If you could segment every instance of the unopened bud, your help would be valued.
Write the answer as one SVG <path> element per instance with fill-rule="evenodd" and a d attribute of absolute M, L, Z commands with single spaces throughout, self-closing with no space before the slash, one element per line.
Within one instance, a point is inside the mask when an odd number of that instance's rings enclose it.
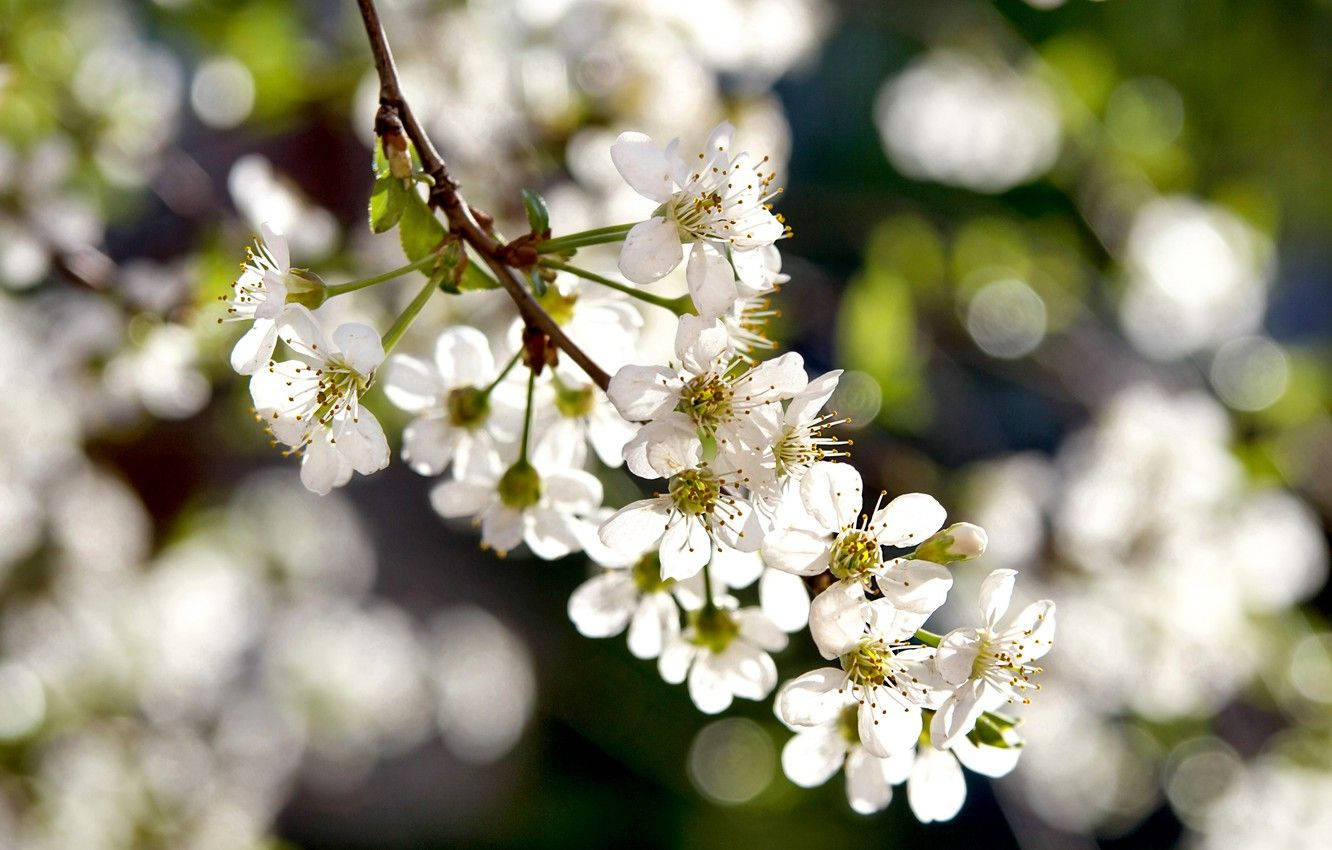
<path fill-rule="evenodd" d="M 300 304 L 310 309 L 315 309 L 322 305 L 327 297 L 327 286 L 318 275 L 306 269 L 291 269 L 288 273 L 285 281 L 287 289 L 286 303 Z"/>
<path fill-rule="evenodd" d="M 390 174 L 394 177 L 400 179 L 406 179 L 411 177 L 413 171 L 411 158 L 406 137 L 401 133 L 393 132 L 383 135 L 382 140 L 384 154 L 389 164 Z"/>
<path fill-rule="evenodd" d="M 912 556 L 915 558 L 941 564 L 975 559 L 984 553 L 988 540 L 986 532 L 980 527 L 971 523 L 963 522 L 945 528 L 920 545 Z"/>

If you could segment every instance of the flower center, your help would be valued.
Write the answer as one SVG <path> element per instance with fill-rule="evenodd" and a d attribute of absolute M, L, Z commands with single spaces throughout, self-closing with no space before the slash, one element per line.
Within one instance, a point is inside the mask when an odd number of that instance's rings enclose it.
<path fill-rule="evenodd" d="M 699 469 L 687 469 L 672 478 L 667 488 L 677 510 L 683 513 L 704 517 L 712 512 L 720 496 L 720 482 L 707 471 Z"/>
<path fill-rule="evenodd" d="M 347 410 L 372 381 L 373 375 L 363 376 L 345 364 L 330 359 L 323 369 L 316 372 L 318 379 L 314 394 L 315 411 L 311 417 L 313 421 L 326 424 L 335 417 Z"/>
<path fill-rule="evenodd" d="M 720 608 L 705 608 L 691 614 L 691 624 L 694 628 L 694 634 L 691 639 L 694 644 L 707 649 L 714 653 L 722 653 L 738 634 L 739 626 L 727 611 Z"/>
<path fill-rule="evenodd" d="M 695 424 L 705 429 L 712 430 L 732 417 L 732 388 L 719 376 L 711 372 L 690 379 L 681 392 L 681 404 L 683 410 Z"/>
<path fill-rule="evenodd" d="M 840 662 L 850 681 L 856 685 L 863 687 L 874 687 L 886 684 L 896 687 L 895 671 L 896 667 L 892 650 L 882 639 L 866 636 L 861 639 L 855 650 L 840 656 Z"/>
<path fill-rule="evenodd" d="M 469 386 L 455 389 L 449 392 L 445 404 L 450 423 L 458 427 L 474 429 L 484 422 L 489 412 L 489 402 L 488 395 L 475 387 Z"/>
<path fill-rule="evenodd" d="M 660 560 L 657 552 L 653 551 L 646 554 L 636 562 L 632 568 L 632 577 L 636 588 L 642 595 L 670 590 L 676 583 L 674 579 L 662 579 L 661 574 Z"/>
<path fill-rule="evenodd" d="M 882 564 L 882 552 L 878 543 L 868 532 L 858 529 L 851 529 L 840 534 L 831 547 L 830 556 L 830 570 L 837 579 L 865 578 Z"/>
<path fill-rule="evenodd" d="M 591 386 L 580 388 L 569 388 L 556 381 L 555 386 L 556 391 L 555 402 L 556 407 L 563 416 L 569 418 L 580 418 L 590 415 L 595 406 L 594 390 Z"/>
<path fill-rule="evenodd" d="M 574 307 L 578 299 L 577 294 L 563 295 L 555 286 L 548 286 L 544 294 L 537 297 L 538 302 L 546 312 L 557 324 L 562 325 L 566 324 L 572 319 Z"/>
<path fill-rule="evenodd" d="M 855 745 L 860 743 L 858 727 L 859 704 L 853 703 L 844 707 L 839 714 L 837 720 L 837 728 L 842 738 L 849 745 Z"/>
<path fill-rule="evenodd" d="M 536 504 L 540 499 L 542 491 L 541 477 L 530 463 L 520 460 L 511 466 L 501 477 L 497 485 L 498 494 L 503 504 L 516 510 L 523 510 Z"/>

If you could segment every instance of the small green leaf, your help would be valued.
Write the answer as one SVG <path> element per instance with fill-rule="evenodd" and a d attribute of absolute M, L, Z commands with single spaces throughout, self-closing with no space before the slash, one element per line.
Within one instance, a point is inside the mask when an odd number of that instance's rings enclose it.
<path fill-rule="evenodd" d="M 382 144 L 382 140 L 376 139 L 373 149 L 373 158 L 372 167 L 374 175 L 378 178 L 388 175 L 390 171 L 389 161 L 383 151 Z"/>
<path fill-rule="evenodd" d="M 1005 749 L 1022 746 L 1015 730 L 1016 722 L 1007 718 L 986 711 L 978 718 L 974 727 L 967 735 L 968 739 L 979 746 L 988 746 Z"/>
<path fill-rule="evenodd" d="M 522 192 L 523 203 L 529 224 L 532 232 L 539 235 L 543 234 L 549 230 L 549 212 L 543 197 L 533 190 L 525 189 Z"/>
<path fill-rule="evenodd" d="M 406 193 L 406 203 L 399 222 L 399 233 L 403 251 L 409 260 L 414 261 L 424 258 L 435 250 L 446 235 L 445 229 L 428 205 L 413 189 Z"/>
<path fill-rule="evenodd" d="M 528 270 L 528 275 L 531 285 L 533 291 L 537 297 L 543 297 L 546 293 L 548 287 L 537 266 Z"/>
<path fill-rule="evenodd" d="M 497 289 L 501 286 L 490 274 L 473 262 L 469 262 L 463 272 L 462 277 L 458 284 L 458 288 L 463 291 Z"/>
<path fill-rule="evenodd" d="M 393 228 L 401 217 L 405 208 L 409 191 L 404 188 L 401 181 L 390 176 L 376 178 L 371 194 L 369 204 L 369 215 L 370 229 L 375 233 L 383 233 Z"/>

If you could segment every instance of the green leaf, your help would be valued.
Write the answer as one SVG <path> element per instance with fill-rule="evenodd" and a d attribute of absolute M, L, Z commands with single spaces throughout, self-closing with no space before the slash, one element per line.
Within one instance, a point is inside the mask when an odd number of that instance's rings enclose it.
<path fill-rule="evenodd" d="M 388 175 L 390 171 L 389 161 L 383 151 L 382 144 L 382 140 L 376 139 L 373 149 L 373 156 L 372 167 L 374 175 L 378 178 Z"/>
<path fill-rule="evenodd" d="M 375 233 L 384 233 L 397 225 L 406 207 L 409 191 L 403 187 L 402 181 L 390 176 L 383 176 L 375 180 L 369 202 L 369 217 L 370 229 Z"/>
<path fill-rule="evenodd" d="M 461 279 L 458 284 L 458 288 L 464 291 L 499 289 L 500 285 L 492 276 L 474 262 L 469 262 L 464 269 Z"/>
<path fill-rule="evenodd" d="M 546 233 L 549 229 L 549 212 L 543 197 L 533 190 L 523 189 L 522 194 L 523 204 L 532 233 L 540 235 Z"/>
<path fill-rule="evenodd" d="M 1014 730 L 1017 722 L 989 712 L 985 712 L 978 718 L 974 727 L 967 735 L 968 739 L 979 746 L 988 746 L 1005 749 L 1021 746 L 1021 742 Z"/>
<path fill-rule="evenodd" d="M 528 270 L 528 275 L 531 285 L 533 291 L 537 297 L 541 297 L 545 295 L 547 291 L 547 285 L 538 268 L 534 267 Z"/>
<path fill-rule="evenodd" d="M 433 252 L 445 237 L 446 233 L 445 229 L 428 205 L 414 190 L 405 193 L 406 201 L 399 223 L 399 233 L 403 251 L 409 260 L 414 261 L 421 259 Z"/>

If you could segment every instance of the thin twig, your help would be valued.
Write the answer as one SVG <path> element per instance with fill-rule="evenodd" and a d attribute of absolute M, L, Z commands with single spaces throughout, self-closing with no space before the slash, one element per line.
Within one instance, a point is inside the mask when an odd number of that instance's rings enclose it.
<path fill-rule="evenodd" d="M 604 390 L 609 386 L 609 375 L 572 341 L 531 295 L 519 273 L 504 262 L 508 247 L 497 240 L 487 226 L 483 226 L 478 220 L 489 222 L 489 217 L 472 209 L 462 196 L 443 159 L 417 120 L 403 95 L 393 57 L 374 0 L 357 0 L 366 30 L 380 83 L 380 112 L 376 122 L 376 132 L 382 136 L 387 128 L 391 132 L 395 123 L 413 144 L 427 173 L 434 180 L 429 197 L 430 204 L 444 213 L 451 230 L 472 247 L 487 265 L 514 302 L 524 322 L 538 329 L 548 337 L 552 344 L 571 358 L 597 386 Z"/>

